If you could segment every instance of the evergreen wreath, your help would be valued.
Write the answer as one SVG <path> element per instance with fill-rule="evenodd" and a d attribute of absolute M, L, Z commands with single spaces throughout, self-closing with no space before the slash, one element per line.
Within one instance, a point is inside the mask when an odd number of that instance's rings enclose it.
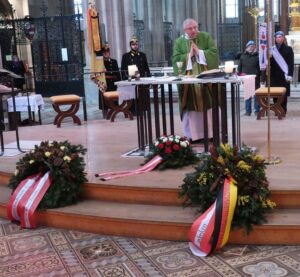
<path fill-rule="evenodd" d="M 20 182 L 28 177 L 37 173 L 41 173 L 45 174 L 49 170 L 52 178 L 52 182 L 49 188 L 38 207 L 40 209 L 44 209 L 61 207 L 72 204 L 77 202 L 82 184 L 87 181 L 84 170 L 85 166 L 83 155 L 88 151 L 81 145 L 73 145 L 66 141 L 62 142 L 52 141 L 53 142 L 45 141 L 39 145 L 35 145 L 35 148 L 31 151 L 23 156 L 17 163 L 14 175 L 10 178 L 9 187 L 14 190 L 19 186 Z"/>
<path fill-rule="evenodd" d="M 270 192 L 268 188 L 268 183 L 265 172 L 265 166 L 264 161 L 261 156 L 255 154 L 249 147 L 245 146 L 240 150 L 236 147 L 232 147 L 228 144 L 222 144 L 218 147 L 211 147 L 208 154 L 202 154 L 200 157 L 200 162 L 193 173 L 187 174 L 183 181 L 184 183 L 181 187 L 180 196 L 184 197 L 184 206 L 197 206 L 199 212 L 204 213 L 216 199 L 219 188 L 227 177 L 232 177 L 238 189 L 238 194 L 237 203 L 234 214 L 232 224 L 232 228 L 239 228 L 244 227 L 247 232 L 251 231 L 254 224 L 261 224 L 266 222 L 266 213 L 270 212 L 276 205 L 270 198 Z"/>
<path fill-rule="evenodd" d="M 165 136 L 165 135 L 156 139 L 150 147 L 149 153 L 146 157 L 144 164 L 145 164 L 153 158 L 158 155 L 163 158 L 163 162 L 157 166 L 157 169 L 161 170 L 169 168 L 178 168 L 197 163 L 199 160 L 199 158 L 192 148 L 189 141 L 186 137 L 182 137 L 177 135 L 173 135 Z"/>

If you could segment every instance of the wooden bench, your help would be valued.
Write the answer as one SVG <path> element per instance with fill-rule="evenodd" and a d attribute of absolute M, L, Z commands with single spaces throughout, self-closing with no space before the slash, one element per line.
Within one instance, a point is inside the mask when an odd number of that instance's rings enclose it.
<path fill-rule="evenodd" d="M 69 94 L 71 95 L 64 95 L 54 96 L 50 97 L 51 101 L 52 101 L 52 105 L 57 114 L 54 120 L 54 125 L 57 125 L 58 128 L 61 127 L 61 123 L 65 117 L 72 117 L 74 123 L 76 123 L 81 126 L 81 122 L 79 118 L 76 114 L 79 108 L 80 104 L 80 97 L 77 95 Z M 61 110 L 61 106 L 66 106 L 64 105 L 69 105 L 70 107 L 66 110 Z"/>
<path fill-rule="evenodd" d="M 126 100 L 120 105 L 116 104 L 116 101 L 117 103 L 119 99 L 119 95 L 118 91 L 108 91 L 103 93 L 103 96 L 109 108 L 108 113 L 107 111 L 106 119 L 111 120 L 109 121 L 114 122 L 115 117 L 118 113 L 123 112 L 125 117 L 126 118 L 130 118 L 128 119 L 133 120 L 133 115 L 130 110 L 129 110 L 132 104 L 132 100 Z"/>
<path fill-rule="evenodd" d="M 286 92 L 286 88 L 284 87 L 270 87 L 270 98 L 274 99 L 277 101 L 274 103 L 270 103 L 270 110 L 274 111 L 276 116 L 279 118 L 277 119 L 283 119 L 281 118 L 285 117 L 285 112 L 281 105 L 284 99 L 285 94 Z M 257 119 L 262 119 L 260 118 L 267 114 L 268 108 L 268 87 L 263 87 L 265 88 L 261 88 L 257 89 L 255 93 L 257 102 L 260 106 L 260 110 L 258 114 L 257 115 Z"/>

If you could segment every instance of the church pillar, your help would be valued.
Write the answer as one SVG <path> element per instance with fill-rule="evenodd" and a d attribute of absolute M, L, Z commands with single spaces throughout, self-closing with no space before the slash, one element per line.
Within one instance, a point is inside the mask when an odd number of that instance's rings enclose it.
<path fill-rule="evenodd" d="M 289 18 L 289 6 L 288 2 L 290 1 L 285 1 L 281 0 L 280 3 L 280 9 L 279 9 L 281 12 L 280 17 L 279 15 L 280 29 L 286 34 L 288 34 L 289 28 L 288 24 Z"/>
<path fill-rule="evenodd" d="M 156 63 L 165 61 L 165 56 L 164 51 L 161 51 L 165 48 L 164 43 L 164 39 L 162 39 L 164 35 L 163 16 L 162 1 L 160 0 L 151 0 L 149 1 L 148 2 L 148 24 L 147 24 L 150 32 L 149 32 L 151 37 L 150 38 L 149 50 L 153 50 L 147 53 L 148 59 Z M 152 51 L 152 55 L 151 57 L 149 56 Z"/>
<path fill-rule="evenodd" d="M 207 15 L 206 19 L 207 25 L 207 30 L 206 30 L 213 38 L 215 41 L 217 38 L 217 15 L 216 11 L 218 10 L 217 0 L 212 0 L 210 1 L 206 0 L 206 5 Z"/>
<path fill-rule="evenodd" d="M 132 0 L 125 0 L 121 1 L 117 0 L 112 0 L 110 1 L 99 1 L 97 8 L 100 15 L 100 23 L 103 23 L 105 26 L 105 32 L 106 38 L 102 38 L 104 44 L 105 40 L 107 40 L 111 46 L 111 56 L 117 60 L 120 67 L 121 58 L 123 54 L 129 50 L 129 41 L 133 33 L 133 15 Z M 120 30 L 124 30 L 121 33 Z"/>

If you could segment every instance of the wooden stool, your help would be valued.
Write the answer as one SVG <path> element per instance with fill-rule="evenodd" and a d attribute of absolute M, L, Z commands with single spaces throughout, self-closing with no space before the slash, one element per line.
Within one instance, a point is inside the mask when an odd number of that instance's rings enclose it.
<path fill-rule="evenodd" d="M 132 104 L 132 100 L 126 100 L 120 105 L 116 105 L 115 102 L 117 102 L 119 98 L 119 94 L 118 91 L 108 91 L 103 93 L 103 96 L 108 105 L 109 109 L 109 110 L 106 116 L 106 119 L 110 119 L 111 122 L 114 122 L 115 117 L 119 112 L 123 112 L 126 119 L 127 118 L 129 117 L 130 120 L 133 120 L 133 115 L 130 110 L 129 110 Z"/>
<path fill-rule="evenodd" d="M 50 97 L 51 101 L 52 101 L 52 105 L 57 114 L 54 120 L 54 125 L 57 125 L 58 128 L 61 127 L 61 123 L 64 118 L 68 117 L 72 117 L 74 123 L 76 123 L 81 126 L 81 122 L 78 116 L 76 116 L 76 112 L 78 111 L 80 103 L 80 97 L 76 95 L 70 94 L 72 95 L 64 95 L 54 96 Z M 61 110 L 60 106 L 64 106 L 65 105 L 70 105 L 70 107 L 66 110 Z"/>
<path fill-rule="evenodd" d="M 286 116 L 284 110 L 281 105 L 284 99 L 285 94 L 286 92 L 286 88 L 284 87 L 270 87 L 270 98 L 273 98 L 277 100 L 274 104 L 270 103 L 270 110 L 274 111 L 278 118 L 279 119 L 283 119 L 281 118 Z M 268 109 L 268 87 L 263 87 L 265 88 L 261 88 L 257 89 L 255 93 L 257 102 L 260 106 L 260 110 L 257 116 L 257 119 L 261 119 L 260 118 L 265 115 Z"/>

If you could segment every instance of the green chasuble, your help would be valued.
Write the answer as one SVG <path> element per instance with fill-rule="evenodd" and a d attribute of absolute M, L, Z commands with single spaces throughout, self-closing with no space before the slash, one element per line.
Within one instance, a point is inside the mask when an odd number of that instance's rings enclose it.
<path fill-rule="evenodd" d="M 199 32 L 196 38 L 193 40 L 200 50 L 203 50 L 206 60 L 207 66 L 202 65 L 198 64 L 196 60 L 192 58 L 193 69 L 189 72 L 186 71 L 187 62 L 191 46 L 191 40 L 187 39 L 183 36 L 176 39 L 174 47 L 173 52 L 172 62 L 174 71 L 177 76 L 178 70 L 176 63 L 177 62 L 182 60 L 183 64 L 182 71 L 184 75 L 187 74 L 196 76 L 203 71 L 218 68 L 219 60 L 218 51 L 213 40 L 209 34 L 205 32 Z M 183 84 L 178 86 L 179 96 L 179 105 L 181 117 L 184 110 L 203 112 L 203 108 L 202 95 L 201 88 L 199 84 L 194 85 L 184 85 L 188 87 L 184 88 Z M 209 94 L 209 101 L 206 106 L 211 109 L 211 97 Z M 187 96 L 183 108 L 183 101 L 184 89 Z"/>

